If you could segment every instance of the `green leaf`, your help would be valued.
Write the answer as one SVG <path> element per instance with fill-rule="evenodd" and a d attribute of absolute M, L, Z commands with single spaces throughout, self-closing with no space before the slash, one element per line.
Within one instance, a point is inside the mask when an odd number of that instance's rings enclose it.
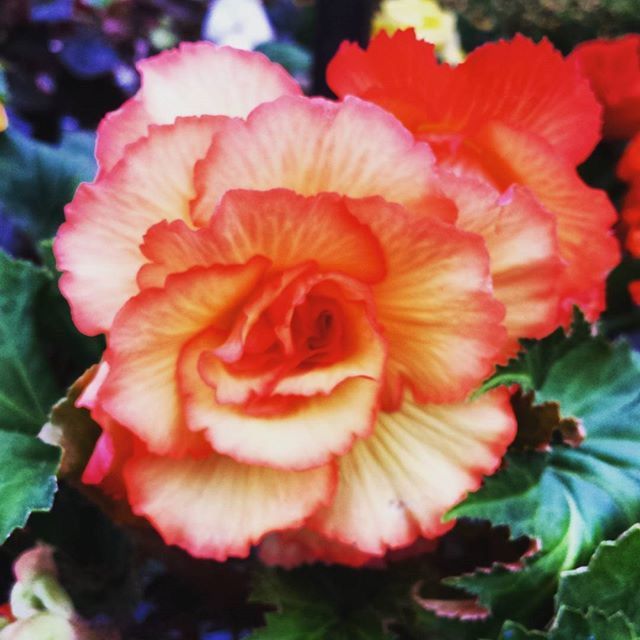
<path fill-rule="evenodd" d="M 14 528 L 23 526 L 30 511 L 50 508 L 56 485 L 54 476 L 59 463 L 60 451 L 38 440 L 36 435 L 46 421 L 50 405 L 60 394 L 47 356 L 39 340 L 36 318 L 38 300 L 45 288 L 51 284 L 51 277 L 46 271 L 26 262 L 12 260 L 0 251 L 0 543 L 4 541 Z"/>
<path fill-rule="evenodd" d="M 15 528 L 24 526 L 29 515 L 33 511 L 47 510 L 51 507 L 56 489 L 55 473 L 60 460 L 60 450 L 44 443 L 32 436 L 0 430 L 0 545 Z"/>
<path fill-rule="evenodd" d="M 27 262 L 11 260 L 6 254 L 0 252 L 0 430 L 21 432 L 27 434 L 37 434 L 46 420 L 50 406 L 61 394 L 51 368 L 47 354 L 39 340 L 37 321 L 39 297 L 51 282 L 51 277 L 46 271 Z"/>
<path fill-rule="evenodd" d="M 619 612 L 609 617 L 597 609 L 591 608 L 585 613 L 562 606 L 556 619 L 548 634 L 549 640 L 637 640 L 629 622 L 623 614 Z"/>
<path fill-rule="evenodd" d="M 477 595 L 481 603 L 492 610 L 497 618 L 511 618 L 520 622 L 534 621 L 555 593 L 560 573 L 586 562 L 600 541 L 617 536 L 640 518 L 640 366 L 637 357 L 624 342 L 612 346 L 596 338 L 568 352 L 550 367 L 537 392 L 538 401 L 559 401 L 563 416 L 581 419 L 587 437 L 580 447 L 556 446 L 548 453 L 508 453 L 504 470 L 485 481 L 483 487 L 450 513 L 449 517 L 469 517 L 490 520 L 494 525 L 507 524 L 514 537 L 525 535 L 539 540 L 541 551 L 525 561 L 523 569 L 517 572 L 497 566 L 493 571 L 449 579 L 447 583 Z"/>
<path fill-rule="evenodd" d="M 553 624 L 547 633 L 536 631 L 530 631 L 519 625 L 509 621 L 504 625 L 498 640 L 621 640 L 638 640 L 627 618 L 621 612 L 608 616 L 599 610 L 590 608 L 587 613 L 562 606 Z"/>
<path fill-rule="evenodd" d="M 586 321 L 581 313 L 576 309 L 571 327 L 567 333 L 561 328 L 542 340 L 537 341 L 531 340 L 522 341 L 523 349 L 518 356 L 510 361 L 507 365 L 498 367 L 496 373 L 478 390 L 478 395 L 496 387 L 518 384 L 526 391 L 537 389 L 541 387 L 554 363 L 573 349 L 589 340 L 591 336 L 591 327 Z"/>
<path fill-rule="evenodd" d="M 558 602 L 577 609 L 585 610 L 593 605 L 606 614 L 611 615 L 621 611 L 633 626 L 634 632 L 640 636 L 640 525 L 636 524 L 616 540 L 601 543 L 589 562 L 588 566 L 563 573 L 557 596 Z"/>
<path fill-rule="evenodd" d="M 54 146 L 30 139 L 10 128 L 0 135 L 0 204 L 5 214 L 12 218 L 35 238 L 45 238 L 53 235 L 62 221 L 64 206 L 72 199 L 79 182 L 93 180 L 95 172 L 95 161 L 93 157 L 93 135 L 85 132 L 67 134 L 60 145 Z"/>
<path fill-rule="evenodd" d="M 383 629 L 381 610 L 376 606 L 375 592 L 380 588 L 377 572 L 363 570 L 355 571 L 338 567 L 330 568 L 317 566 L 299 569 L 290 572 L 267 570 L 260 575 L 252 595 L 252 601 L 275 605 L 279 611 L 266 614 L 266 627 L 256 630 L 248 640 L 390 640 L 394 637 Z"/>

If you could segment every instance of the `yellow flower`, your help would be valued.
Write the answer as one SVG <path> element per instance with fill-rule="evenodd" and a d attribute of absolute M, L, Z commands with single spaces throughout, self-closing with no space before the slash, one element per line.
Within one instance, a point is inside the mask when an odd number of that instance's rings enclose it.
<path fill-rule="evenodd" d="M 458 33 L 456 29 L 456 18 L 454 13 L 443 9 L 433 0 L 383 0 L 379 10 L 374 17 L 372 25 L 372 36 L 383 30 L 390 34 L 401 29 L 414 28 L 418 37 L 434 44 L 439 57 L 448 63 L 456 64 L 464 60 L 464 53 L 461 47 Z"/>
<path fill-rule="evenodd" d="M 6 112 L 1 102 L 0 105 L 0 132 L 4 131 L 8 126 L 8 120 Z"/>

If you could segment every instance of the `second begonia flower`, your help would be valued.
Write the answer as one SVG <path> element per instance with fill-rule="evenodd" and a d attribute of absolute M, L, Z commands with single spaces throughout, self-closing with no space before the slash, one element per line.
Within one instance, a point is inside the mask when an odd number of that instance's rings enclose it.
<path fill-rule="evenodd" d="M 605 193 L 588 187 L 579 177 L 574 167 L 588 156 L 600 137 L 601 108 L 574 60 L 566 60 L 545 40 L 537 44 L 523 37 L 487 44 L 473 51 L 462 64 L 454 67 L 438 63 L 432 45 L 418 40 L 412 30 L 377 36 L 365 51 L 353 43 L 343 43 L 328 69 L 328 83 L 339 96 L 354 95 L 378 104 L 397 116 L 419 139 L 431 142 L 441 165 L 461 176 L 485 180 L 502 192 L 512 185 L 521 185 L 540 209 L 555 219 L 561 256 L 566 266 L 559 278 L 559 321 L 566 326 L 570 321 L 574 304 L 580 306 L 589 320 L 595 320 L 605 307 L 605 278 L 619 260 L 619 247 L 610 229 L 617 216 Z M 521 326 L 511 333 L 537 338 L 548 329 L 523 309 L 520 322 L 528 316 L 527 328 Z M 463 227 L 480 216 L 465 216 Z"/>

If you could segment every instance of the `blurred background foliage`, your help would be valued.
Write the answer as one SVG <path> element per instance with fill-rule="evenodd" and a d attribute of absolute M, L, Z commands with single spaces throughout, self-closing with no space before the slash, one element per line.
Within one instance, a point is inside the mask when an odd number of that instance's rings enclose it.
<path fill-rule="evenodd" d="M 578 42 L 598 37 L 610 37 L 640 31 L 640 5 L 637 0 L 542 0 L 535 2 L 524 0 L 442 0 L 441 5 L 456 12 L 459 17 L 459 27 L 464 45 L 467 50 L 487 39 L 510 37 L 519 32 L 537 39 L 546 35 L 562 52 L 568 53 Z"/>

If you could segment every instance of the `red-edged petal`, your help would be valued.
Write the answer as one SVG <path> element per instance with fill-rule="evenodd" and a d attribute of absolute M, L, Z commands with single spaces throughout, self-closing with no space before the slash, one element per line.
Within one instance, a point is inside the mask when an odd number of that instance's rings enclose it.
<path fill-rule="evenodd" d="M 294 530 L 268 534 L 262 541 L 259 548 L 259 556 L 261 561 L 268 565 L 291 569 L 301 565 L 322 562 L 332 564 L 339 564 L 354 567 L 360 567 L 376 557 L 363 552 L 352 546 L 332 540 L 306 528 L 302 527 Z"/>
<path fill-rule="evenodd" d="M 150 124 L 172 124 L 178 117 L 187 116 L 216 115 L 235 117 L 244 117 L 259 104 L 286 95 L 301 95 L 301 88 L 280 66 L 271 62 L 261 53 L 242 51 L 227 47 L 219 47 L 207 42 L 183 43 L 179 47 L 140 62 L 137 67 L 142 77 L 140 91 L 119 110 L 107 116 L 102 122 L 98 130 L 96 153 L 102 172 L 110 170 L 124 154 L 127 145 L 146 135 Z"/>
<path fill-rule="evenodd" d="M 134 453 L 136 448 L 136 439 L 133 434 L 103 413 L 97 414 L 92 413 L 93 418 L 100 420 L 100 425 L 103 430 L 82 475 L 82 482 L 89 485 L 99 485 L 104 492 L 116 499 L 126 499 L 126 490 L 122 474 L 125 464 Z"/>
<path fill-rule="evenodd" d="M 408 385 L 421 402 L 450 402 L 462 399 L 492 371 L 504 347 L 507 332 L 501 324 L 505 308 L 493 297 L 489 269 L 489 259 L 482 237 L 437 221 L 412 215 L 398 205 L 394 205 L 377 198 L 349 202 L 349 208 L 358 219 L 369 225 L 384 249 L 388 268 L 388 276 L 373 288 L 377 319 L 384 331 L 388 346 L 386 402 L 396 406 L 401 398 L 403 385 Z"/>
<path fill-rule="evenodd" d="M 558 327 L 559 288 L 558 284 L 564 269 L 559 253 L 556 229 L 556 218 L 539 203 L 528 189 L 515 185 L 501 196 L 490 184 L 470 177 L 463 178 L 443 174 L 443 182 L 447 194 L 458 206 L 459 213 L 457 227 L 483 235 L 490 257 L 495 298 L 504 304 L 506 310 L 505 325 L 509 334 L 508 355 L 513 355 L 518 348 L 518 340 L 522 338 L 542 338 Z"/>
<path fill-rule="evenodd" d="M 122 473 L 124 465 L 134 452 L 137 445 L 135 436 L 103 411 L 99 403 L 98 396 L 101 387 L 109 372 L 109 364 L 104 360 L 99 363 L 97 371 L 76 402 L 76 406 L 88 409 L 91 413 L 92 418 L 100 425 L 102 431 L 82 475 L 82 480 L 85 484 L 94 485 L 100 485 L 103 491 L 117 499 L 125 499 L 126 493 Z"/>
<path fill-rule="evenodd" d="M 177 382 L 177 366 L 181 351 L 189 340 L 204 330 L 218 330 L 221 341 L 226 337 L 235 313 L 262 277 L 269 263 L 263 258 L 256 258 L 245 265 L 237 266 L 198 268 L 168 278 L 164 289 L 147 289 L 127 302 L 116 318 L 109 338 L 106 356 L 110 370 L 99 392 L 99 401 L 103 409 L 113 418 L 128 428 L 147 444 L 151 451 L 161 454 L 179 453 L 189 446 L 191 434 L 184 424 L 182 401 Z"/>
<path fill-rule="evenodd" d="M 343 44 L 328 67 L 327 76 L 330 87 L 340 96 L 355 95 L 379 104 L 394 114 L 417 135 L 434 134 L 471 133 L 488 122 L 496 120 L 515 127 L 534 132 L 545 139 L 558 154 L 575 164 L 585 159 L 593 149 L 599 138 L 601 110 L 585 78 L 580 74 L 574 61 L 564 60 L 547 40 L 536 43 L 522 36 L 516 36 L 513 40 L 490 43 L 476 49 L 459 66 L 437 65 L 432 46 L 421 42 L 411 30 L 389 36 L 383 33 L 375 37 L 365 52 L 352 44 Z"/>
<path fill-rule="evenodd" d="M 167 544 L 176 544 L 186 549 L 193 556 L 223 561 L 230 557 L 247 557 L 252 544 L 256 544 L 269 532 L 279 529 L 300 526 L 307 517 L 330 500 L 335 488 L 335 472 L 333 466 L 329 465 L 301 472 L 287 471 L 241 464 L 227 457 L 215 455 L 209 458 L 199 460 L 187 459 L 177 460 L 165 457 L 143 456 L 132 459 L 124 471 L 130 504 L 134 513 L 147 518 L 159 532 Z"/>
<path fill-rule="evenodd" d="M 58 269 L 64 272 L 60 282 L 60 289 L 69 302 L 75 324 L 81 331 L 90 335 L 108 331 L 116 313 L 127 300 L 138 292 L 136 274 L 146 260 L 139 248 L 146 231 L 159 221 L 181 219 L 189 221 L 189 201 L 194 196 L 192 175 L 194 163 L 205 154 L 224 118 L 188 118 L 177 121 L 174 125 L 153 127 L 146 138 L 129 147 L 126 158 L 110 173 L 93 184 L 82 184 L 65 212 L 67 220 L 58 231 L 54 246 Z"/>
<path fill-rule="evenodd" d="M 196 168 L 197 197 L 194 203 L 192 215 L 198 226 L 206 223 L 211 217 L 218 202 L 227 191 L 233 189 L 266 190 L 276 188 L 290 189 L 304 195 L 332 192 L 353 197 L 379 195 L 392 202 L 398 202 L 417 212 L 451 221 L 455 218 L 455 209 L 448 200 L 441 197 L 434 179 L 434 158 L 428 146 L 414 141 L 410 133 L 392 116 L 374 105 L 352 98 L 338 104 L 321 99 L 284 97 L 255 109 L 245 121 L 231 121 L 217 137 L 207 156 Z"/>
<path fill-rule="evenodd" d="M 569 57 L 575 60 L 589 80 L 592 88 L 604 108 L 604 132 L 606 137 L 623 139 L 630 137 L 640 130 L 640 34 L 628 34 L 623 37 L 611 40 L 599 39 L 580 43 Z"/>
<path fill-rule="evenodd" d="M 150 115 L 146 110 L 143 102 L 135 98 L 130 98 L 120 108 L 107 114 L 98 125 L 95 150 L 95 154 L 98 164 L 98 177 L 109 171 L 122 159 L 127 146 L 148 135 L 148 128 L 153 123 Z"/>
<path fill-rule="evenodd" d="M 605 192 L 586 186 L 574 169 L 559 157 L 551 146 L 536 136 L 496 123 L 488 126 L 469 142 L 476 150 L 479 170 L 501 190 L 505 190 L 514 183 L 528 187 L 540 204 L 556 216 L 560 254 L 567 267 L 560 281 L 560 289 L 562 304 L 560 322 L 570 322 L 573 305 L 578 305 L 590 321 L 597 319 L 605 305 L 605 279 L 610 270 L 618 263 L 620 256 L 618 243 L 611 230 L 617 218 L 616 212 Z"/>
<path fill-rule="evenodd" d="M 151 262 L 143 267 L 138 278 L 141 287 L 162 285 L 167 275 L 183 271 L 195 265 L 242 264 L 255 255 L 267 256 L 273 263 L 273 269 L 283 270 L 313 260 L 321 271 L 339 272 L 366 283 L 380 281 L 386 270 L 383 254 L 378 242 L 369 229 L 354 218 L 339 197 L 327 194 L 306 198 L 282 188 L 269 191 L 231 191 L 225 195 L 207 227 L 192 231 L 183 221 L 158 224 L 146 234 L 142 251 Z"/>
<path fill-rule="evenodd" d="M 373 435 L 365 440 L 358 441 L 347 455 L 341 458 L 337 494 L 331 506 L 320 510 L 309 521 L 307 526 L 326 536 L 370 554 L 381 555 L 387 550 L 407 546 L 420 536 L 434 538 L 449 530 L 451 523 L 442 523 L 442 516 L 469 492 L 478 488 L 484 475 L 494 473 L 515 433 L 516 426 L 506 389 L 499 389 L 488 393 L 473 401 L 452 405 L 435 405 L 419 406 L 406 398 L 399 412 L 381 413 Z"/>
<path fill-rule="evenodd" d="M 370 372 L 369 377 L 358 375 L 348 378 L 350 361 L 337 364 L 344 368 L 343 380 L 329 392 L 306 396 L 272 396 L 273 408 L 257 412 L 243 405 L 221 404 L 216 401 L 215 390 L 208 385 L 200 374 L 198 365 L 202 354 L 217 346 L 214 336 L 203 334 L 194 340 L 184 349 L 179 366 L 181 393 L 184 399 L 184 410 L 188 425 L 194 431 L 204 431 L 214 449 L 239 461 L 284 469 L 301 470 L 325 464 L 335 456 L 347 452 L 356 438 L 370 434 L 378 408 L 378 398 L 384 358 L 384 346 L 365 326 L 357 327 L 361 332 L 359 339 L 372 341 L 366 364 Z"/>

